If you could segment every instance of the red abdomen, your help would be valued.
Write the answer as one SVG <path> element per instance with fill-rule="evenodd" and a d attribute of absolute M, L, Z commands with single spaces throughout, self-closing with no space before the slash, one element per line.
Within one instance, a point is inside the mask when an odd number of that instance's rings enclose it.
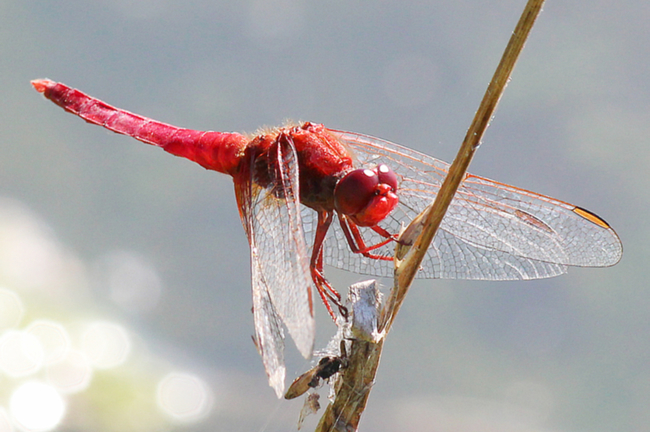
<path fill-rule="evenodd" d="M 104 127 L 114 132 L 130 136 L 148 144 L 157 146 L 172 154 L 189 159 L 208 169 L 232 175 L 236 172 L 248 140 L 242 134 L 192 130 L 177 127 L 150 119 L 112 106 L 68 86 L 45 79 L 31 81 L 34 88 L 59 106 L 91 123 Z"/>

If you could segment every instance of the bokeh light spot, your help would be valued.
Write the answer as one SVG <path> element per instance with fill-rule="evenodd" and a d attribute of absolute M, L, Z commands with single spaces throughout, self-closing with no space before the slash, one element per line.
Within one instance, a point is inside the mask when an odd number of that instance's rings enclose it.
<path fill-rule="evenodd" d="M 0 288 L 0 330 L 17 326 L 20 322 L 24 313 L 24 308 L 22 302 L 16 293 L 6 288 Z"/>
<path fill-rule="evenodd" d="M 126 251 L 118 251 L 109 254 L 99 261 L 95 268 L 101 287 L 101 291 L 109 293 L 111 301 L 124 310 L 133 313 L 151 312 L 157 306 L 162 290 L 162 282 L 154 266 L 139 254 Z"/>
<path fill-rule="evenodd" d="M 80 351 L 74 350 L 67 351 L 66 357 L 57 362 L 46 367 L 47 381 L 58 390 L 64 393 L 69 394 L 79 392 L 85 390 L 89 385 L 92 379 L 93 373 L 93 369 L 86 355 Z"/>
<path fill-rule="evenodd" d="M 45 364 L 57 362 L 66 356 L 70 348 L 71 343 L 67 330 L 60 324 L 52 321 L 44 320 L 38 320 L 31 323 L 24 331 L 33 336 L 39 341 L 43 348 L 44 352 L 44 360 Z"/>
<path fill-rule="evenodd" d="M 169 374 L 162 379 L 158 386 L 158 402 L 161 409 L 168 415 L 177 421 L 182 422 L 196 422 L 206 417 L 209 413 L 212 407 L 213 397 L 212 393 L 204 381 L 194 375 L 183 373 L 174 372 Z"/>
<path fill-rule="evenodd" d="M 4 407 L 0 407 L 0 432 L 13 432 L 14 430 L 9 414 L 7 412 Z"/>
<path fill-rule="evenodd" d="M 81 349 L 87 356 L 93 366 L 100 369 L 106 369 L 116 367 L 123 363 L 130 353 L 131 343 L 130 339 L 126 331 L 123 327 L 116 324 L 105 322 L 96 322 L 88 326 L 82 336 Z"/>
<path fill-rule="evenodd" d="M 52 285 L 52 281 L 61 278 L 64 262 L 60 247 L 48 225 L 21 204 L 10 199 L 0 198 L 0 275 L 3 280 L 23 289 L 30 289 Z"/>
<path fill-rule="evenodd" d="M 13 417 L 20 427 L 28 431 L 41 432 L 47 431 L 56 427 L 62 419 L 65 413 L 65 403 L 63 399 L 53 387 L 39 382 L 28 382 L 16 389 L 12 395 L 10 401 L 10 410 Z"/>
<path fill-rule="evenodd" d="M 43 366 L 44 352 L 43 347 L 37 338 L 27 332 L 14 330 L 11 330 L 4 333 L 0 339 L 0 369 L 4 371 L 7 375 L 14 377 L 20 377 L 29 375 L 38 371 Z"/>

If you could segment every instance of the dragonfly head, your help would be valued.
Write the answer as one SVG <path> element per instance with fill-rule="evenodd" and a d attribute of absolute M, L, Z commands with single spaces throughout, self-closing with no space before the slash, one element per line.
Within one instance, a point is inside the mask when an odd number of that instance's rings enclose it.
<path fill-rule="evenodd" d="M 347 216 L 357 225 L 367 227 L 374 226 L 386 217 L 394 209 L 398 202 L 397 189 L 397 175 L 387 166 L 382 164 L 372 169 L 358 169 L 350 171 L 337 183 L 334 192 L 335 207 L 337 211 Z"/>

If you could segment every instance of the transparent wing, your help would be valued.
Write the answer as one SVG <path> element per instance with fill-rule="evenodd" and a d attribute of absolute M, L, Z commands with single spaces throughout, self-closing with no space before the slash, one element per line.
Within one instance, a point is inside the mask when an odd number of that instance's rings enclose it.
<path fill-rule="evenodd" d="M 271 301 L 268 290 L 261 286 L 256 287 L 254 282 L 252 292 L 253 304 L 253 310 L 255 329 L 255 343 L 259 353 L 262 358 L 264 367 L 268 377 L 269 384 L 275 391 L 278 398 L 281 398 L 284 391 L 284 386 L 286 371 L 284 360 L 284 335 L 282 327 L 282 322 L 275 309 Z M 262 278 L 259 266 L 252 265 L 252 281 L 259 280 Z M 251 246 L 251 253 L 255 250 Z"/>
<path fill-rule="evenodd" d="M 500 280 L 515 279 L 531 279 L 555 276 L 565 272 L 567 266 L 599 267 L 612 265 L 619 261 L 622 253 L 622 246 L 616 234 L 603 220 L 583 209 L 545 196 L 469 174 L 458 191 L 426 256 L 418 277 L 433 278 Z M 348 145 L 360 167 L 386 163 L 400 176 L 398 208 L 379 225 L 395 234 L 433 201 L 448 170 L 448 164 L 426 155 L 392 143 L 365 135 L 329 130 Z M 350 252 L 339 226 L 331 229 L 325 244 L 325 262 L 330 265 L 356 272 L 380 276 L 393 276 L 392 262 L 373 260 Z M 315 228 L 313 216 L 303 212 L 306 233 L 311 237 Z M 373 231 L 364 229 L 366 244 L 379 243 L 382 239 Z M 389 244 L 377 252 L 392 257 L 394 245 Z"/>
<path fill-rule="evenodd" d="M 315 322 L 313 316 L 312 283 L 309 270 L 309 257 L 300 220 L 297 160 L 295 150 L 292 145 L 286 143 L 277 145 L 277 165 L 269 167 L 275 180 L 270 186 L 263 188 L 251 181 L 236 182 L 236 194 L 241 211 L 242 219 L 251 247 L 252 288 L 253 292 L 256 341 L 271 385 L 281 397 L 284 387 L 284 372 L 282 323 L 286 326 L 298 349 L 304 357 L 308 358 L 312 355 L 315 333 Z"/>

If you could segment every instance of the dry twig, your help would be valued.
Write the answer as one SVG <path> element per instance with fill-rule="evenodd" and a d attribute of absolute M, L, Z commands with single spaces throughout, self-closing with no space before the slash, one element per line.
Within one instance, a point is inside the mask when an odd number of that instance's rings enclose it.
<path fill-rule="evenodd" d="M 396 249 L 394 286 L 383 309 L 377 303 L 376 314 L 371 314 L 376 326 L 375 336 L 365 337 L 355 334 L 349 351 L 348 366 L 342 373 L 335 386 L 336 397 L 334 402 L 328 406 L 316 429 L 317 432 L 343 431 L 350 432 L 356 431 L 362 413 L 365 408 L 378 366 L 385 336 L 390 328 L 430 244 L 458 188 L 465 177 L 467 169 L 477 149 L 493 115 L 521 51 L 544 2 L 543 0 L 529 0 L 515 29 L 475 116 L 469 128 L 456 158 L 450 167 L 449 171 L 433 204 L 407 227 L 400 237 L 399 245 Z M 352 329 L 358 329 L 360 323 L 353 311 Z M 373 286 L 365 289 L 375 290 Z"/>

